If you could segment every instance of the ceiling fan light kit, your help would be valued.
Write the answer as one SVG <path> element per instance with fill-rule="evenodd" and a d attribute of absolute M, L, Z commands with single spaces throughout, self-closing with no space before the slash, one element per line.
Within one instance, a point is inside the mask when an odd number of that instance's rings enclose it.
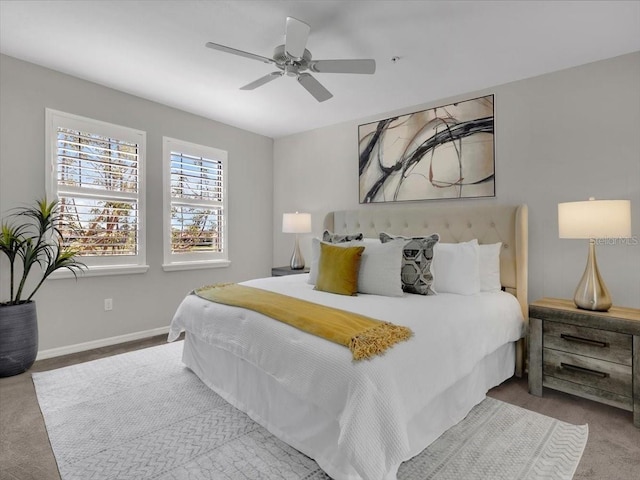
<path fill-rule="evenodd" d="M 312 54 L 306 47 L 310 28 L 308 24 L 292 17 L 286 17 L 285 43 L 276 47 L 272 58 L 265 57 L 229 47 L 211 42 L 206 43 L 205 47 L 274 65 L 279 70 L 268 74 L 240 88 L 242 90 L 252 90 L 285 75 L 297 78 L 298 82 L 319 102 L 326 101 L 334 96 L 315 78 L 306 70 L 316 73 L 374 74 L 376 66 L 374 59 L 367 59 L 312 60 Z"/>

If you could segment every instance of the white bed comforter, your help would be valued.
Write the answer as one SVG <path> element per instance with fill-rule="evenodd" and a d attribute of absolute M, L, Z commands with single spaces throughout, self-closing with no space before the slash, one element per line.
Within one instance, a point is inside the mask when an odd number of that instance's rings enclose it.
<path fill-rule="evenodd" d="M 414 331 L 414 338 L 397 344 L 383 355 L 369 360 L 354 362 L 348 349 L 252 311 L 211 302 L 189 294 L 179 307 L 170 326 L 169 341 L 173 341 L 184 330 L 257 366 L 296 396 L 312 402 L 338 419 L 340 426 L 339 448 L 355 471 L 365 480 L 394 480 L 400 463 L 410 457 L 407 435 L 403 426 L 434 397 L 471 372 L 476 363 L 506 343 L 515 341 L 523 335 L 524 325 L 519 304 L 513 296 L 504 292 L 466 296 L 443 294 L 434 296 L 408 295 L 400 298 L 361 294 L 355 298 L 316 291 L 306 282 L 307 274 L 252 280 L 243 284 L 288 295 L 408 326 Z"/>

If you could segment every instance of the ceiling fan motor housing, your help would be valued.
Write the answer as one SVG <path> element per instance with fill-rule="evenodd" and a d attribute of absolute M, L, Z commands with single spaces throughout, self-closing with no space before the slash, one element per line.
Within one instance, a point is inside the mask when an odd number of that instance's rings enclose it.
<path fill-rule="evenodd" d="M 310 52 L 305 48 L 302 58 L 296 58 L 292 57 L 286 53 L 284 44 L 276 47 L 273 54 L 273 59 L 276 63 L 276 66 L 285 72 L 289 76 L 297 76 L 299 73 L 308 69 L 312 56 Z"/>

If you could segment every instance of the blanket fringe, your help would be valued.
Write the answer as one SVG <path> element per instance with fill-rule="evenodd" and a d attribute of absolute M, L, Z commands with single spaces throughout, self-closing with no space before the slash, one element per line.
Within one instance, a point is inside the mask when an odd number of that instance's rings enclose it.
<path fill-rule="evenodd" d="M 390 323 L 382 323 L 351 339 L 349 347 L 354 360 L 366 359 L 383 353 L 398 342 L 407 340 L 414 334 L 408 327 L 400 326 Z"/>

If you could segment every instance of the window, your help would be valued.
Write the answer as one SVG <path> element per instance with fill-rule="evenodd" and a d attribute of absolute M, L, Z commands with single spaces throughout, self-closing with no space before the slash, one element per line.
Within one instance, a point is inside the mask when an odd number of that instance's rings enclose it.
<path fill-rule="evenodd" d="M 226 190 L 227 180 L 227 152 L 216 148 L 199 145 L 170 138 L 163 137 L 165 216 L 164 227 L 164 270 L 172 270 L 228 266 L 227 231 Z"/>
<path fill-rule="evenodd" d="M 67 245 L 77 250 L 80 260 L 89 267 L 85 275 L 142 272 L 146 271 L 145 258 L 144 164 L 145 132 L 47 109 L 46 114 L 47 159 L 46 180 L 48 198 L 58 198 L 62 219 L 60 228 Z"/>

